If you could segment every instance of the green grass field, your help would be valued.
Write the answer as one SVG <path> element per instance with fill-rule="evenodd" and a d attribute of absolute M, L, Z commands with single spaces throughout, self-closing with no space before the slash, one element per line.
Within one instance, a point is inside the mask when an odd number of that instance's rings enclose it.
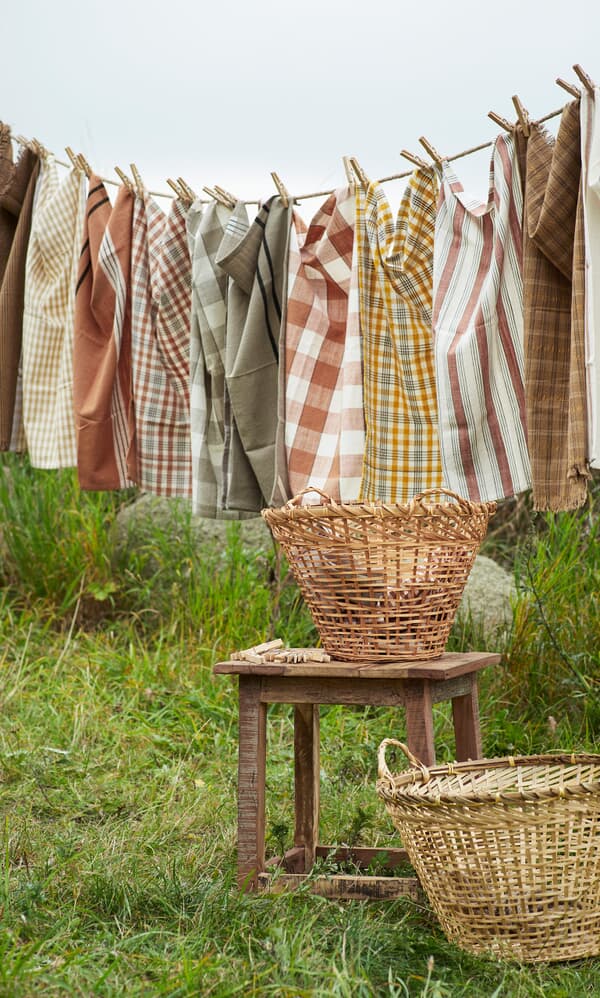
<path fill-rule="evenodd" d="M 232 650 L 275 635 L 297 645 L 316 641 L 310 620 L 290 580 L 274 581 L 274 560 L 245 554 L 236 526 L 229 527 L 226 551 L 197 551 L 184 513 L 176 536 L 161 530 L 126 563 L 111 562 L 110 527 L 123 496 L 79 494 L 72 475 L 37 472 L 7 458 L 0 468 L 0 541 L 3 594 L 0 601 L 0 996 L 119 995 L 443 996 L 600 996 L 600 962 L 523 966 L 469 956 L 447 942 L 426 904 L 327 901 L 306 893 L 277 897 L 240 895 L 235 887 L 236 697 L 233 680 L 211 676 L 211 665 Z M 485 755 L 598 747 L 600 735 L 600 520 L 591 506 L 584 513 L 532 519 L 530 528 L 490 538 L 487 550 L 512 564 L 521 588 L 512 632 L 496 642 L 503 655 L 501 666 L 483 676 L 480 690 Z M 389 709 L 322 708 L 322 842 L 397 846 L 398 838 L 375 792 L 377 746 L 384 736 L 403 736 L 403 719 Z M 292 720 L 289 708 L 272 707 L 269 714 L 268 831 L 273 853 L 290 845 L 292 833 Z M 437 755 L 444 761 L 453 758 L 452 728 L 445 704 L 435 711 Z M 481 648 L 477 622 L 457 621 L 452 638 L 453 648 Z"/>

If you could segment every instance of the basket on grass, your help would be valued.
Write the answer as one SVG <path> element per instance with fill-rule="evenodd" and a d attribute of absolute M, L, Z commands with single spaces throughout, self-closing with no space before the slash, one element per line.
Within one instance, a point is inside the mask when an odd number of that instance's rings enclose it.
<path fill-rule="evenodd" d="M 447 937 L 468 951 L 529 962 L 570 960 L 600 954 L 600 756 L 581 754 L 547 755 L 471 761 L 425 768 L 401 742 L 386 738 L 379 747 L 379 775 L 377 790 L 392 818 L 425 891 Z M 392 776 L 385 759 L 387 746 L 398 745 L 411 762 L 411 769 Z"/>
<path fill-rule="evenodd" d="M 320 634 L 324 648 L 334 658 L 345 660 L 386 661 L 433 658 L 442 655 L 474 559 L 486 532 L 489 518 L 496 508 L 494 503 L 474 503 L 442 488 L 423 492 L 406 505 L 377 503 L 337 503 L 316 488 L 307 488 L 283 507 L 263 510 L 262 514 L 283 549 Z M 314 491 L 324 500 L 320 504 L 301 505 L 302 497 Z"/>

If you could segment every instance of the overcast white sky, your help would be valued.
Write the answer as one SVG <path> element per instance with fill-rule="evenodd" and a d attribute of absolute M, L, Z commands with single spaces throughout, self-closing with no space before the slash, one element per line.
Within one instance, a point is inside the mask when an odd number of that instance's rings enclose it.
<path fill-rule="evenodd" d="M 96 170 L 111 177 L 115 163 L 125 168 L 135 160 L 148 186 L 166 191 L 165 177 L 182 174 L 196 190 L 215 182 L 245 198 L 263 197 L 273 190 L 269 172 L 276 169 L 292 193 L 335 187 L 343 181 L 342 155 L 355 154 L 369 175 L 381 177 L 406 167 L 398 152 L 404 147 L 422 153 L 417 138 L 424 133 L 439 150 L 449 155 L 494 136 L 499 129 L 485 116 L 490 109 L 513 119 L 511 95 L 517 92 L 534 118 L 562 105 L 569 97 L 553 83 L 557 74 L 574 81 L 571 66 L 577 61 L 600 83 L 600 4 L 595 0 L 505 0 L 501 5 L 479 0 L 375 0 L 358 4 L 349 0 L 214 0 L 144 0 L 106 0 L 102 3 L 77 0 L 20 0 L 4 4 L 1 17 L 0 116 L 17 132 L 36 137 L 63 159 L 66 143 L 83 152 Z M 456 164 L 465 184 L 481 193 L 487 186 L 488 152 Z M 402 182 L 386 185 L 393 202 L 400 198 Z"/>

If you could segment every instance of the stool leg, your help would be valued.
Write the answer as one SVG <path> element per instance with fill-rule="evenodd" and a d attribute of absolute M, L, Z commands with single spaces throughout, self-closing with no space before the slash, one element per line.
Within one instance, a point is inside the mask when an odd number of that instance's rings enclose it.
<path fill-rule="evenodd" d="M 257 873 L 265 870 L 265 781 L 266 759 L 266 704 L 260 701 L 261 678 L 252 676 L 239 676 L 239 753 L 238 778 L 238 886 L 245 890 L 254 890 L 258 884 Z"/>
<path fill-rule="evenodd" d="M 435 766 L 435 753 L 431 694 L 428 680 L 407 680 L 405 684 L 405 701 L 407 736 L 407 741 L 410 751 L 426 766 Z"/>
<path fill-rule="evenodd" d="M 304 872 L 309 871 L 314 864 L 318 839 L 320 776 L 320 729 L 319 706 L 314 704 L 297 704 L 294 709 L 295 820 L 295 829 L 294 842 L 295 846 L 304 848 Z"/>
<path fill-rule="evenodd" d="M 457 761 L 463 761 L 482 758 L 482 748 L 479 713 L 477 676 L 473 673 L 470 677 L 470 690 L 467 694 L 453 698 L 452 704 Z"/>

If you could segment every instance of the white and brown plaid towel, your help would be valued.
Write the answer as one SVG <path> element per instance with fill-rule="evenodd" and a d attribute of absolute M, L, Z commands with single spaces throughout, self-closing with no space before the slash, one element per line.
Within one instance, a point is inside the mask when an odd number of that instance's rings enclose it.
<path fill-rule="evenodd" d="M 343 188 L 330 195 L 314 217 L 308 229 L 298 214 L 294 213 L 288 268 L 288 292 L 285 340 L 285 434 L 290 490 L 296 494 L 312 483 L 333 498 L 344 501 L 357 500 L 359 492 L 365 445 L 360 330 L 356 291 L 351 296 L 351 287 L 358 287 L 358 269 L 354 246 L 355 199 L 353 188 Z"/>

